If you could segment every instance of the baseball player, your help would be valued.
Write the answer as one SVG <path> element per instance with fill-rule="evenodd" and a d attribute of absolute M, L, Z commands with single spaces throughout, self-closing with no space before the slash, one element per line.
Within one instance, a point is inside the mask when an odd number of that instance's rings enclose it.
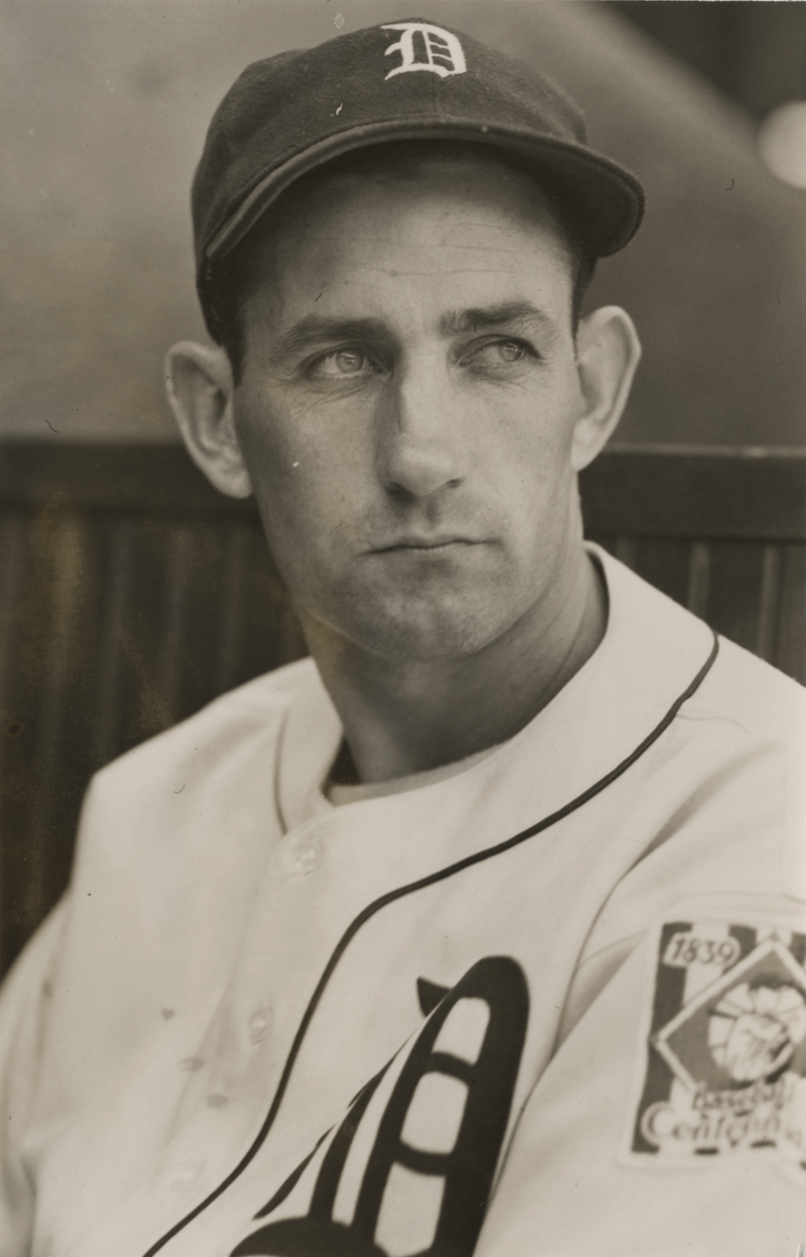
<path fill-rule="evenodd" d="M 594 260 L 628 244 L 644 203 L 637 179 L 588 145 L 578 109 L 544 77 L 456 32 L 419 20 L 394 21 L 249 66 L 214 115 L 192 198 L 200 294 L 213 344 L 180 343 L 169 355 L 170 398 L 192 457 L 225 494 L 255 494 L 272 550 L 298 610 L 312 657 L 255 680 L 100 772 L 87 793 L 71 889 L 24 954 L 5 988 L 2 1022 L 2 1257 L 471 1257 L 794 1257 L 806 1235 L 806 930 L 803 877 L 803 695 L 795 684 L 711 631 L 596 547 L 583 545 L 576 479 L 618 422 L 640 351 L 630 317 L 614 306 L 580 314 Z"/>

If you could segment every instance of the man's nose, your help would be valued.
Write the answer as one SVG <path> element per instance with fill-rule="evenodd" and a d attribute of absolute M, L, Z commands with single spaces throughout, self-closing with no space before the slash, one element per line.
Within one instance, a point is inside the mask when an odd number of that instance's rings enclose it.
<path fill-rule="evenodd" d="M 402 492 L 417 498 L 429 497 L 444 487 L 460 485 L 466 474 L 467 444 L 457 398 L 453 395 L 445 363 L 432 361 L 399 370 L 390 381 L 379 407 L 377 439 L 379 474 L 386 488 L 393 492 Z"/>

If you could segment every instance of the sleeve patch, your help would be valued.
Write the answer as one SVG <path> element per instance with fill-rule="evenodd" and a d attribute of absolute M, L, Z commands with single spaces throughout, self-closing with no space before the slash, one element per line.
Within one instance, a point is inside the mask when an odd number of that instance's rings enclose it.
<path fill-rule="evenodd" d="M 806 1180 L 806 934 L 774 925 L 752 925 L 715 921 L 680 920 L 662 925 L 652 951 L 652 992 L 648 1018 L 643 1028 L 641 1069 L 624 1148 L 629 1163 L 664 1167 L 690 1165 L 741 1153 L 773 1152 Z"/>

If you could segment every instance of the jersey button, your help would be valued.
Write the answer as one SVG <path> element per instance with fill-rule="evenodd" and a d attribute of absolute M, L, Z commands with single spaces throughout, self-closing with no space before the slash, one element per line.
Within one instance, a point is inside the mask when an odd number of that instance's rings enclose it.
<path fill-rule="evenodd" d="M 181 1192 L 190 1186 L 197 1177 L 201 1167 L 201 1162 L 187 1160 L 178 1163 L 172 1168 L 167 1177 L 167 1187 L 174 1192 Z"/>
<path fill-rule="evenodd" d="M 302 873 L 306 875 L 312 873 L 319 864 L 321 857 L 321 852 L 318 844 L 309 844 L 300 847 L 296 855 L 296 863 Z"/>
<path fill-rule="evenodd" d="M 293 846 L 288 853 L 289 869 L 294 873 L 307 876 L 313 873 L 321 862 L 322 854 L 321 846 L 318 842 L 310 841 L 304 841 Z"/>
<path fill-rule="evenodd" d="M 270 1022 L 271 1016 L 270 1011 L 266 1008 L 261 1008 L 254 1013 L 250 1018 L 248 1024 L 248 1034 L 250 1042 L 254 1045 L 259 1044 L 265 1038 Z"/>

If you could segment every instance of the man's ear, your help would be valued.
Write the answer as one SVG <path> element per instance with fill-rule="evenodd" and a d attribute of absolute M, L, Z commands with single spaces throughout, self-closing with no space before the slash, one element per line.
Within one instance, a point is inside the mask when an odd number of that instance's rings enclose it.
<path fill-rule="evenodd" d="M 244 463 L 234 424 L 233 407 L 234 386 L 230 362 L 225 350 L 218 346 L 210 347 L 190 342 L 180 342 L 169 351 L 166 360 L 166 375 L 168 399 L 191 458 L 218 490 L 232 497 L 248 497 L 252 492 L 252 485 Z"/>
<path fill-rule="evenodd" d="M 577 364 L 583 407 L 575 427 L 572 450 L 572 463 L 575 471 L 579 471 L 593 461 L 607 441 L 618 423 L 626 403 L 634 374 L 641 356 L 641 347 L 634 324 L 626 312 L 617 306 L 606 306 L 592 312 L 581 319 L 577 334 Z"/>

